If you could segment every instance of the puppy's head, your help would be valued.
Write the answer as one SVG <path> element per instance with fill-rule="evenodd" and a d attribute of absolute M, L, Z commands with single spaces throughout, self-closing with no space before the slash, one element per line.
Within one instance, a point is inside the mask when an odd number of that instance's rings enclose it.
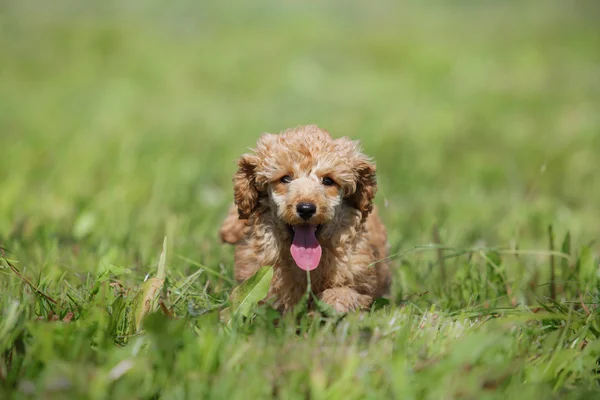
<path fill-rule="evenodd" d="M 347 138 L 332 139 L 329 133 L 314 126 L 305 126 L 285 131 L 279 135 L 265 134 L 260 138 L 253 153 L 243 155 L 238 162 L 239 168 L 234 177 L 234 192 L 240 218 L 249 218 L 261 202 L 269 206 L 280 223 L 288 228 L 291 234 L 291 253 L 298 266 L 306 271 L 317 267 L 321 256 L 319 233 L 324 225 L 332 222 L 343 207 L 353 207 L 361 212 L 363 219 L 371 212 L 373 199 L 377 188 L 374 164 L 361 151 L 358 143 Z"/>

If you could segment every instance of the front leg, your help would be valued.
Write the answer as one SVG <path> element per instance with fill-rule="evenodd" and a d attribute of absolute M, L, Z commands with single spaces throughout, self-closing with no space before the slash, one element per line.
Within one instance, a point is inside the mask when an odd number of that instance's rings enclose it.
<path fill-rule="evenodd" d="M 371 296 L 361 294 L 354 290 L 348 287 L 338 287 L 324 290 L 318 296 L 321 300 L 329 305 L 339 312 L 347 312 L 359 309 L 368 309 L 374 300 Z"/>

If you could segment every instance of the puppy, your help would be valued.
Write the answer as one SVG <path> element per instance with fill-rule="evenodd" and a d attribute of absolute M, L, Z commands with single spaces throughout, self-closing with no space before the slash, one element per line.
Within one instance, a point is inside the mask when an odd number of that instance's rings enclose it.
<path fill-rule="evenodd" d="M 238 162 L 239 168 L 233 177 L 235 206 L 231 208 L 220 230 L 221 240 L 235 245 L 235 277 L 239 282 L 249 278 L 262 266 L 273 266 L 274 274 L 269 293 L 276 307 L 284 312 L 296 305 L 305 293 L 309 272 L 313 292 L 323 301 L 340 312 L 369 308 L 374 299 L 387 293 L 391 280 L 387 257 L 389 252 L 386 230 L 373 207 L 373 199 L 377 189 L 375 165 L 362 153 L 358 143 L 347 138 L 332 139 L 329 133 L 313 125 L 289 129 L 278 135 L 266 134 L 260 137 L 253 152 L 242 156 Z"/>

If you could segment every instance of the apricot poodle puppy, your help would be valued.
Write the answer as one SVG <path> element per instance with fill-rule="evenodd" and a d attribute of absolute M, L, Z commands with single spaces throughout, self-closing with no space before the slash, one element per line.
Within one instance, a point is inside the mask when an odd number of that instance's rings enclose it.
<path fill-rule="evenodd" d="M 374 299 L 387 293 L 391 279 L 387 260 L 388 250 L 386 230 L 373 207 L 373 199 L 377 190 L 375 165 L 362 153 L 358 143 L 347 138 L 332 139 L 327 131 L 312 125 L 287 130 L 280 134 L 265 134 L 261 136 L 254 151 L 241 157 L 238 162 L 239 168 L 233 178 L 235 203 L 220 230 L 221 240 L 235 245 L 235 277 L 239 282 L 249 278 L 263 265 L 274 266 L 274 276 L 268 293 L 276 307 L 285 313 L 299 302 L 306 290 L 309 270 L 312 290 L 321 300 L 341 312 L 369 308 Z"/>

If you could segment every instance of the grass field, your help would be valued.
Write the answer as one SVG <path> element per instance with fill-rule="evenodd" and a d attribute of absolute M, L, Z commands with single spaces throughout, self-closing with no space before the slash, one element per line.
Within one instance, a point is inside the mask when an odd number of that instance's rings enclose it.
<path fill-rule="evenodd" d="M 594 1 L 414 2 L 336 2 L 262 1 L 219 5 L 181 0 L 169 2 L 131 0 L 100 2 L 10 0 L 0 3 L 0 244 L 6 250 L 0 261 L 0 398 L 179 399 L 187 398 L 384 399 L 585 399 L 600 398 L 600 320 L 599 239 L 600 235 L 600 7 Z M 259 134 L 315 122 L 336 136 L 347 135 L 362 141 L 365 151 L 377 160 L 380 190 L 377 199 L 395 257 L 393 290 L 387 306 L 359 315 L 286 318 L 276 326 L 268 307 L 255 308 L 250 318 L 227 324 L 218 319 L 232 289 L 233 248 L 220 245 L 216 233 L 232 199 L 231 179 L 237 157 L 255 143 Z M 156 276 L 165 235 L 167 239 L 166 279 L 159 292 L 163 304 L 145 318 L 142 332 L 134 326 L 140 307 L 136 296 L 147 276 Z"/>

